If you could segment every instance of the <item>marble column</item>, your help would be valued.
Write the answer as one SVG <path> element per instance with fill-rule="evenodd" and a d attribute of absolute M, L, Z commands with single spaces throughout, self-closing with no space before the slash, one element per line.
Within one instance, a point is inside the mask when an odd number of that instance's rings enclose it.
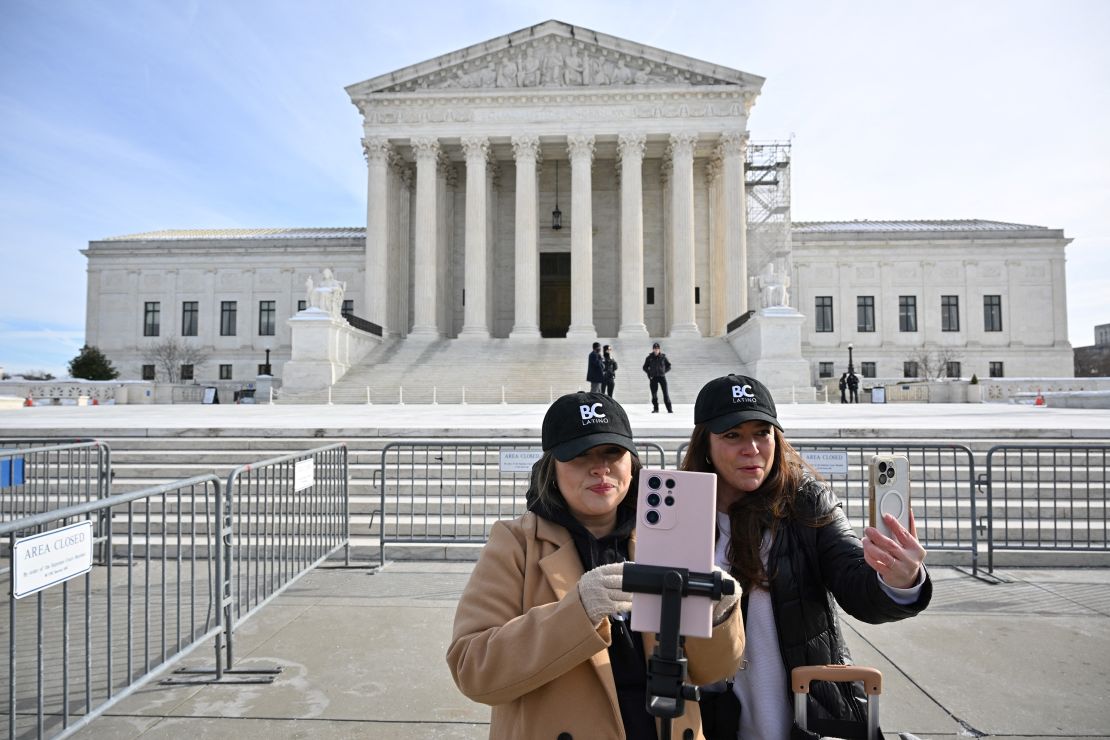
<path fill-rule="evenodd" d="M 464 260 L 464 289 L 465 300 L 463 326 L 459 337 L 489 338 L 486 291 L 487 239 L 487 179 L 486 175 L 489 144 L 486 137 L 463 137 L 462 144 L 466 161 L 466 197 Z"/>
<path fill-rule="evenodd" d="M 723 195 L 725 278 L 726 299 L 724 319 L 726 323 L 736 319 L 747 310 L 748 300 L 747 291 L 748 287 L 747 246 L 746 239 L 747 227 L 744 179 L 744 165 L 748 134 L 741 131 L 730 131 L 722 133 L 718 147 L 718 154 L 720 158 Z"/>
<path fill-rule="evenodd" d="M 539 337 L 538 306 L 539 262 L 537 240 L 537 196 L 536 165 L 539 154 L 539 139 L 535 136 L 512 137 L 512 143 L 516 165 L 515 234 L 515 302 L 514 325 L 509 338 Z"/>
<path fill-rule="evenodd" d="M 669 299 L 672 319 L 669 336 L 701 336 L 695 319 L 694 284 L 695 278 L 693 165 L 694 149 L 699 136 L 695 133 L 684 132 L 670 135 L 670 148 L 672 164 L 671 187 L 672 243 L 671 267 L 672 281 Z"/>
<path fill-rule="evenodd" d="M 618 335 L 622 338 L 630 337 L 645 338 L 649 335 L 644 320 L 644 307 L 645 303 L 643 265 L 643 217 L 642 172 L 643 158 L 646 136 L 642 134 L 621 134 L 618 139 L 620 160 L 621 222 L 621 237 L 620 326 Z"/>
<path fill-rule="evenodd" d="M 438 184 L 437 163 L 439 152 L 438 140 L 434 138 L 414 138 L 411 143 L 416 161 L 416 195 L 414 241 L 414 295 L 412 336 L 439 336 L 436 322 L 438 311 L 436 290 L 437 282 L 437 194 Z"/>
<path fill-rule="evenodd" d="M 567 335 L 581 337 L 596 337 L 593 315 L 592 184 L 592 162 L 594 150 L 594 137 L 585 135 L 570 135 L 568 139 L 568 152 L 572 168 L 571 203 L 571 320 Z"/>
<path fill-rule="evenodd" d="M 387 330 L 387 317 L 389 274 L 387 266 L 389 215 L 387 208 L 389 200 L 388 181 L 391 148 L 387 139 L 378 137 L 367 137 L 362 139 L 363 150 L 368 164 L 367 221 L 364 272 L 364 295 L 365 307 L 356 313 L 383 328 L 383 336 Z"/>

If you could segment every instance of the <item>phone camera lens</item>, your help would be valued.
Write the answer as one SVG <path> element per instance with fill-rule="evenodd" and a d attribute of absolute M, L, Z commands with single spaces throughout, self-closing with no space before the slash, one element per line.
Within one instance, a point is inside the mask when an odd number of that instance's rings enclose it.
<path fill-rule="evenodd" d="M 660 501 L 660 496 L 656 493 L 650 493 L 646 498 L 648 505 L 654 507 L 659 505 Z"/>
<path fill-rule="evenodd" d="M 878 477 L 878 482 L 881 486 L 886 484 L 888 479 L 886 474 L 880 474 L 879 479 Z"/>
<path fill-rule="evenodd" d="M 887 471 L 888 466 L 886 462 L 880 462 L 878 465 L 878 470 L 882 473 L 886 473 Z"/>
<path fill-rule="evenodd" d="M 664 504 L 668 506 L 672 506 L 673 505 L 675 500 L 673 496 L 668 495 L 664 499 Z"/>
<path fill-rule="evenodd" d="M 657 489 L 660 487 L 661 483 L 660 479 L 656 476 L 649 477 L 648 484 L 649 488 L 653 489 Z"/>
<path fill-rule="evenodd" d="M 646 513 L 645 517 L 646 521 L 650 524 L 657 524 L 660 518 L 660 514 L 656 511 L 652 510 Z"/>
<path fill-rule="evenodd" d="M 887 472 L 887 476 L 889 481 L 893 481 L 895 479 L 895 475 L 896 471 L 892 466 Z"/>
<path fill-rule="evenodd" d="M 669 489 L 673 489 L 675 486 L 675 480 L 673 479 L 667 479 L 666 482 L 666 487 Z"/>

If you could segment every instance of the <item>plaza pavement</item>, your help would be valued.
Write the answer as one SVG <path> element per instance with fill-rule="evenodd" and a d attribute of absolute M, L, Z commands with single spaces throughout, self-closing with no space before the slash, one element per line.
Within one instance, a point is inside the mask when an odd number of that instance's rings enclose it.
<path fill-rule="evenodd" d="M 272 685 L 163 686 L 152 681 L 77 734 L 80 738 L 399 738 L 482 738 L 488 734 L 488 708 L 467 701 L 454 687 L 444 661 L 454 608 L 473 564 L 450 562 L 395 562 L 378 569 L 327 564 L 305 576 L 236 630 L 236 667 L 280 665 L 283 670 Z M 844 632 L 857 662 L 883 671 L 882 724 L 890 739 L 905 731 L 921 738 L 1110 738 L 1110 569 L 1006 569 L 978 579 L 962 569 L 934 566 L 935 592 L 932 607 L 915 619 L 876 627 L 845 618 Z M 0 435 L 125 436 L 129 435 L 296 436 L 315 433 L 321 436 L 537 436 L 544 406 L 257 406 L 40 407 L 0 411 Z M 780 416 L 789 433 L 798 436 L 984 438 L 1107 440 L 1110 436 L 1110 412 L 1009 405 L 780 405 Z M 648 405 L 628 405 L 633 426 L 639 436 L 684 436 L 692 423 L 692 406 L 677 406 L 675 415 L 651 414 Z M 211 665 L 212 645 L 206 643 L 182 660 L 180 665 Z"/>

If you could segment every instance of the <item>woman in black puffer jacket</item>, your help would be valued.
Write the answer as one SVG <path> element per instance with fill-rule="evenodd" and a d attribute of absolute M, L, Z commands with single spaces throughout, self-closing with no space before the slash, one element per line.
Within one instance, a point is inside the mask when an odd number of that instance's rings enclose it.
<path fill-rule="evenodd" d="M 923 564 L 925 551 L 917 540 L 911 512 L 909 531 L 887 514 L 894 540 L 869 527 L 862 542 L 853 531 L 836 496 L 785 440 L 769 390 L 753 378 L 731 375 L 710 381 L 700 392 L 695 405 L 695 427 L 681 467 L 685 470 L 716 473 L 718 502 L 717 562 L 741 583 L 747 641 L 745 665 L 725 692 L 714 700 L 720 722 L 736 724 L 713 737 L 777 739 L 807 736 L 794 726 L 789 673 L 798 666 L 852 663 L 836 614 L 837 604 L 853 617 L 872 624 L 912 617 L 928 605 L 933 587 Z M 865 721 L 867 700 L 857 685 L 814 682 L 808 698 L 808 728 L 829 735 L 845 735 L 845 723 Z"/>

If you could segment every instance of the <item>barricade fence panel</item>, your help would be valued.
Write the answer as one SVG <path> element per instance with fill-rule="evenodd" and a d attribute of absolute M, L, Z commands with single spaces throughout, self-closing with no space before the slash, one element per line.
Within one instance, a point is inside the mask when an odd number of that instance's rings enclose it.
<path fill-rule="evenodd" d="M 39 440 L 0 440 L 0 521 L 11 521 L 105 497 L 110 493 L 110 449 L 106 443 L 90 440 L 70 442 Z"/>
<path fill-rule="evenodd" d="M 398 542 L 418 544 L 484 543 L 494 522 L 523 514 L 532 465 L 542 454 L 537 441 L 474 442 L 452 441 L 390 442 L 382 450 L 380 477 L 381 496 L 379 524 L 381 559 L 384 563 L 386 542 Z M 652 443 L 636 443 L 640 461 L 646 467 L 665 467 L 665 454 L 659 445 Z"/>
<path fill-rule="evenodd" d="M 239 467 L 229 475 L 226 496 L 221 505 L 224 519 L 224 534 L 221 558 L 224 576 L 223 599 L 227 623 L 233 628 L 302 575 L 342 547 L 346 547 L 349 564 L 348 450 L 345 444 L 334 444 Z M 229 629 L 228 664 L 233 662 Z"/>
<path fill-rule="evenodd" d="M 910 496 L 918 538 L 925 547 L 932 550 L 968 551 L 973 568 L 977 570 L 978 550 L 977 515 L 974 483 L 976 479 L 974 457 L 969 447 L 957 444 L 900 443 L 885 445 L 873 441 L 855 442 L 836 440 L 793 440 L 790 444 L 821 473 L 841 502 L 845 513 L 856 532 L 861 535 L 870 522 L 869 464 L 871 456 L 879 454 L 899 454 L 908 457 L 910 472 Z M 678 448 L 676 459 L 679 466 L 688 445 L 684 444 Z"/>
<path fill-rule="evenodd" d="M 988 450 L 985 475 L 988 500 L 988 564 L 993 571 L 994 550 L 1110 551 L 1107 483 L 1110 478 L 1110 445 L 1090 445 L 997 445 Z"/>
<path fill-rule="evenodd" d="M 148 678 L 218 632 L 215 603 L 216 499 L 221 481 L 214 475 L 207 475 L 75 505 L 0 524 L 0 537 L 8 545 L 4 563 L 16 569 L 10 574 L 0 638 L 4 648 L 1 694 L 5 699 L 9 737 L 65 737 L 81 728 Z M 63 581 L 50 573 L 76 567 L 73 577 Z M 94 542 L 94 526 L 102 521 L 108 524 L 99 542 Z M 88 548 L 88 562 L 82 562 L 84 547 Z M 91 557 L 95 545 L 100 556 Z"/>

